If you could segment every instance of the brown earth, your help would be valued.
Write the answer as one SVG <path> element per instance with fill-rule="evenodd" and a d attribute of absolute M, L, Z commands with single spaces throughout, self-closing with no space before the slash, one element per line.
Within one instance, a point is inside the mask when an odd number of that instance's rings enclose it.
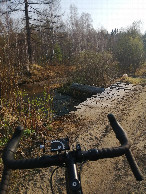
<path fill-rule="evenodd" d="M 93 106 L 89 106 L 89 104 L 84 104 L 74 113 L 60 121 L 56 122 L 57 133 L 58 137 L 63 137 L 69 134 L 70 141 L 73 149 L 75 141 L 80 141 L 82 149 L 99 148 L 105 147 L 118 146 L 119 144 L 109 124 L 107 117 L 107 113 L 113 113 L 119 122 L 123 127 L 132 143 L 131 149 L 136 160 L 144 176 L 146 173 L 146 163 L 145 146 L 146 132 L 145 134 L 146 126 L 146 87 L 136 86 L 131 90 L 120 98 L 113 100 L 109 103 L 100 104 L 100 102 Z M 124 156 L 112 159 L 105 159 L 94 162 L 88 162 L 83 165 L 81 176 L 82 187 L 85 194 L 102 193 L 112 194 L 113 193 L 117 194 L 122 193 L 146 193 L 146 188 L 145 179 L 141 182 L 137 182 L 134 177 Z M 12 177 L 8 193 L 19 193 L 23 194 L 25 193 L 29 194 L 36 193 L 51 193 L 49 181 L 50 179 L 51 173 L 54 168 L 48 168 L 50 169 L 36 170 L 15 171 Z M 55 193 L 65 193 L 64 169 L 60 169 L 55 172 L 53 182 Z M 49 136 L 52 138 L 53 134 Z"/>

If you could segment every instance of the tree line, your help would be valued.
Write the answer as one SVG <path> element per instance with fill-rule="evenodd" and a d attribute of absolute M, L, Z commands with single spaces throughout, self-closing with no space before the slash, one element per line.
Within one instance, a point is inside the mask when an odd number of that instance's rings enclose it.
<path fill-rule="evenodd" d="M 97 30 L 93 28 L 91 15 L 87 13 L 83 13 L 79 15 L 78 11 L 75 5 L 70 5 L 70 13 L 69 13 L 66 21 L 63 21 L 60 6 L 60 0 L 42 0 L 40 6 L 40 1 L 26 1 L 28 0 L 10 1 L 0 1 L 0 58 L 0 66 L 8 69 L 17 70 L 17 73 L 21 74 L 26 71 L 28 72 L 32 63 L 36 63 L 40 65 L 54 65 L 58 64 L 73 65 L 71 64 L 79 65 L 83 68 L 88 78 L 89 71 L 96 71 L 99 78 L 102 74 L 102 78 L 104 79 L 113 72 L 128 73 L 135 74 L 137 68 L 145 62 L 146 56 L 146 32 L 143 36 L 139 29 L 139 23 L 137 22 L 133 23 L 128 29 L 115 29 L 110 33 L 103 29 Z M 19 12 L 21 9 L 25 13 L 21 14 L 25 16 L 20 19 L 12 17 L 13 13 Z M 43 9 L 40 9 L 41 5 Z"/>

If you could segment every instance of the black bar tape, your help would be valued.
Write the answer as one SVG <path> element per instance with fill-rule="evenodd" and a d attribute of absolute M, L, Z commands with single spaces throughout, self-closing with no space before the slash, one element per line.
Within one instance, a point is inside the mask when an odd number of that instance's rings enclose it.
<path fill-rule="evenodd" d="M 40 168 L 52 166 L 60 166 L 64 161 L 64 155 L 48 156 L 44 156 L 32 159 L 28 159 L 16 160 L 14 159 L 14 155 L 18 146 L 21 136 L 23 132 L 23 127 L 19 127 L 21 126 L 17 127 L 11 139 L 8 143 L 4 150 L 4 153 L 2 157 L 4 164 L 8 169 L 27 169 Z"/>
<path fill-rule="evenodd" d="M 142 175 L 136 162 L 130 150 L 127 150 L 125 154 L 130 166 L 133 173 L 137 181 L 142 181 L 144 179 Z"/>
<path fill-rule="evenodd" d="M 108 113 L 108 118 L 113 129 L 115 133 L 117 138 L 120 142 L 122 144 L 129 144 L 130 146 L 130 141 L 128 141 L 127 135 L 119 124 L 116 120 L 114 116 L 115 115 L 109 114 Z M 132 155 L 131 151 L 128 148 L 125 153 L 126 157 L 128 161 L 132 171 L 136 179 L 136 180 L 141 181 L 143 180 L 143 176 L 142 175 L 134 158 Z"/>
<path fill-rule="evenodd" d="M 113 114 L 108 114 L 108 118 L 114 132 L 115 132 L 116 136 L 116 138 L 121 142 L 119 143 L 123 144 L 127 143 L 128 140 L 127 135 L 124 131 L 120 125 L 116 120 Z"/>
<path fill-rule="evenodd" d="M 121 147 L 110 148 L 106 148 L 100 149 L 98 150 L 99 154 L 99 159 L 110 158 L 118 157 L 124 155 L 126 150 L 128 149 L 128 145 Z"/>
<path fill-rule="evenodd" d="M 11 170 L 6 168 L 4 168 L 2 177 L 0 185 L 0 194 L 6 194 L 8 189 L 9 179 L 11 174 Z"/>
<path fill-rule="evenodd" d="M 10 160 L 6 158 L 4 160 L 4 164 L 10 169 L 14 169 L 12 170 L 19 169 L 26 169 L 43 168 L 53 166 L 61 166 L 65 161 L 65 159 L 64 154 L 60 154 L 62 155 L 46 156 L 39 157 L 37 158 L 30 159 L 14 160 L 12 157 Z"/>
<path fill-rule="evenodd" d="M 95 161 L 99 159 L 110 158 L 118 157 L 125 154 L 126 150 L 128 150 L 129 146 L 127 143 L 126 145 L 119 147 L 109 148 L 97 149 L 99 150 L 95 149 L 92 149 L 85 152 L 81 152 L 81 153 L 83 160 L 86 160 Z M 79 158 L 81 158 L 80 156 Z"/>
<path fill-rule="evenodd" d="M 7 144 L 7 145 L 4 150 L 4 154 L 3 156 L 4 158 L 6 154 L 7 155 L 10 150 L 11 152 L 15 153 L 19 143 L 21 136 L 23 132 L 23 127 L 22 126 L 18 126 L 15 130 L 15 131 L 12 137 L 8 143 Z"/>

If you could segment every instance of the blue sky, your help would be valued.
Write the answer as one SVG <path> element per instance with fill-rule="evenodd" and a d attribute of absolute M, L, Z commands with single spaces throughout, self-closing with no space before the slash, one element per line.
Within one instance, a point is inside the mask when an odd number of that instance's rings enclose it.
<path fill-rule="evenodd" d="M 116 28 L 120 29 L 121 27 L 126 28 L 126 27 L 131 25 L 134 21 L 139 21 L 140 19 L 142 23 L 141 27 L 141 31 L 144 32 L 146 31 L 146 0 L 61 0 L 61 6 L 63 11 L 65 11 L 66 15 L 66 17 L 69 12 L 69 8 L 71 4 L 74 4 L 78 9 L 79 14 L 80 13 L 85 12 L 90 13 L 93 20 L 93 25 L 95 29 L 101 28 L 102 27 L 106 29 L 110 32 L 111 32 L 111 30 Z"/>

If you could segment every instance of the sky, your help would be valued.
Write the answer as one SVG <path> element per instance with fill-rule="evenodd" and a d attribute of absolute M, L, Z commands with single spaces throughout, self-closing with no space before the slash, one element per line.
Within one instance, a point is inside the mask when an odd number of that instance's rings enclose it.
<path fill-rule="evenodd" d="M 83 12 L 89 13 L 90 14 L 92 19 L 93 19 L 93 25 L 95 29 L 98 29 L 103 28 L 109 31 L 111 33 L 112 29 L 119 28 L 117 29 L 124 28 L 125 28 L 132 25 L 133 22 L 142 21 L 141 30 L 142 33 L 146 32 L 146 0 L 61 0 L 61 7 L 64 12 L 65 10 L 65 15 L 66 19 L 69 12 L 69 8 L 71 4 L 74 4 L 78 9 L 79 15 Z"/>

